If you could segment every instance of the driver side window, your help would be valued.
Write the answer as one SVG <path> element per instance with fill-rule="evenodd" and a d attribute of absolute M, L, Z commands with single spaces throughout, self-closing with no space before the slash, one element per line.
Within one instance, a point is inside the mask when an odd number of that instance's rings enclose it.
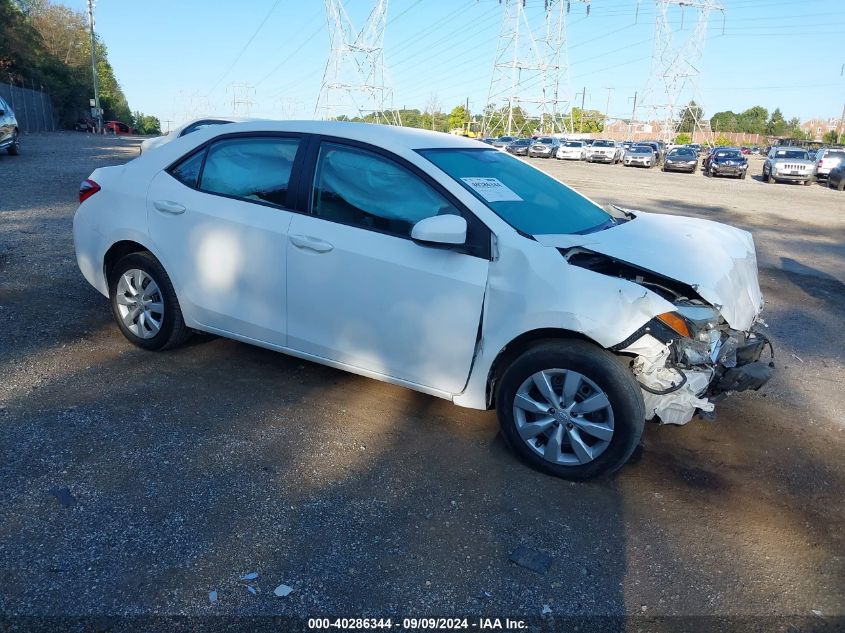
<path fill-rule="evenodd" d="M 312 194 L 312 215 L 332 221 L 409 238 L 413 224 L 425 218 L 437 215 L 461 213 L 449 201 L 415 174 L 396 162 L 374 152 L 354 147 L 331 143 L 323 143 L 320 148 Z"/>

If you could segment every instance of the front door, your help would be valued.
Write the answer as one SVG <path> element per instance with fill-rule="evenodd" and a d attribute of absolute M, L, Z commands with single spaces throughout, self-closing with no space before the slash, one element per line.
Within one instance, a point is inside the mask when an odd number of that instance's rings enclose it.
<path fill-rule="evenodd" d="M 288 345 L 293 349 L 408 382 L 451 393 L 462 392 L 470 370 L 478 333 L 488 269 L 488 258 L 459 250 L 445 249 L 417 244 L 409 238 L 412 224 L 428 216 L 462 212 L 419 175 L 385 155 L 357 147 L 323 141 L 317 160 L 309 215 L 295 215 L 289 228 L 287 260 L 288 280 Z"/>

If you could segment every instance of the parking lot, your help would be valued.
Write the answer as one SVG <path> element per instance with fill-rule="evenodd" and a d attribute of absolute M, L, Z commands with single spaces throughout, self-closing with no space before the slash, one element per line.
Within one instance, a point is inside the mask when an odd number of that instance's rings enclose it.
<path fill-rule="evenodd" d="M 119 164 L 137 155 L 138 139 L 59 133 L 25 137 L 21 157 L 0 156 L 0 549 L 0 612 L 9 615 L 321 615 L 386 617 L 455 616 L 529 617 L 552 623 L 568 616 L 635 616 L 626 630 L 659 630 L 678 621 L 647 618 L 724 614 L 738 630 L 832 630 L 845 625 L 845 392 L 845 195 L 818 185 L 763 184 L 760 159 L 752 156 L 746 181 L 606 165 L 536 159 L 530 161 L 602 204 L 707 218 L 746 228 L 755 234 L 769 333 L 776 349 L 777 374 L 764 391 L 738 394 L 717 406 L 716 422 L 695 420 L 685 427 L 647 426 L 643 456 L 610 480 L 576 484 L 541 475 L 522 464 L 503 446 L 494 413 L 462 409 L 442 400 L 229 340 L 204 336 L 175 351 L 155 355 L 130 346 L 112 322 L 108 302 L 87 284 L 76 267 L 70 230 L 79 182 L 98 166 Z M 546 554 L 552 559 L 546 571 L 532 571 L 509 560 L 519 545 Z M 282 582 L 294 589 L 285 599 L 272 594 Z M 246 572 L 259 572 L 255 581 L 239 580 Z"/>

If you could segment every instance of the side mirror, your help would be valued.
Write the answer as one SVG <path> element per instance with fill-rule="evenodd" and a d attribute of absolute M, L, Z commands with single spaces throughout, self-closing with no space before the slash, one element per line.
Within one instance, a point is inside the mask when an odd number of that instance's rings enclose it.
<path fill-rule="evenodd" d="M 422 219 L 413 226 L 411 233 L 411 238 L 416 241 L 426 243 L 435 244 L 458 245 L 466 243 L 467 223 L 464 217 L 448 214 L 450 215 L 438 215 Z"/>

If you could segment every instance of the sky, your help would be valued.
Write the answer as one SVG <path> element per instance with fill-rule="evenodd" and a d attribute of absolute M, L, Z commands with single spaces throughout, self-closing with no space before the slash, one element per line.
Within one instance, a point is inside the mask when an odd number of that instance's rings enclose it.
<path fill-rule="evenodd" d="M 245 105 L 233 106 L 233 100 L 249 100 L 251 116 L 274 118 L 313 118 L 330 47 L 324 0 L 96 0 L 95 25 L 132 109 L 159 117 L 165 129 L 199 114 L 244 112 Z M 727 108 L 738 112 L 755 105 L 780 109 L 786 118 L 840 117 L 845 103 L 845 10 L 845 0 L 721 0 L 726 12 L 712 12 L 701 60 L 697 99 L 707 116 Z M 480 112 L 487 101 L 503 13 L 499 0 L 389 0 L 383 54 L 394 106 L 423 109 L 435 98 L 444 112 L 469 100 L 470 111 Z M 561 92 L 579 106 L 583 95 L 585 107 L 608 112 L 610 117 L 630 117 L 635 91 L 641 103 L 649 77 L 655 38 L 656 9 L 652 0 L 593 0 L 588 15 L 583 0 L 572 0 L 565 31 L 569 70 L 562 75 Z M 690 35 L 695 13 L 675 7 L 670 14 L 671 25 L 680 39 Z M 344 0 L 352 22 L 362 24 L 376 0 Z M 542 14 L 543 0 L 527 0 L 526 15 L 534 26 Z M 63 0 L 70 8 L 85 10 L 85 0 Z M 640 109 L 636 118 L 647 118 Z"/>

